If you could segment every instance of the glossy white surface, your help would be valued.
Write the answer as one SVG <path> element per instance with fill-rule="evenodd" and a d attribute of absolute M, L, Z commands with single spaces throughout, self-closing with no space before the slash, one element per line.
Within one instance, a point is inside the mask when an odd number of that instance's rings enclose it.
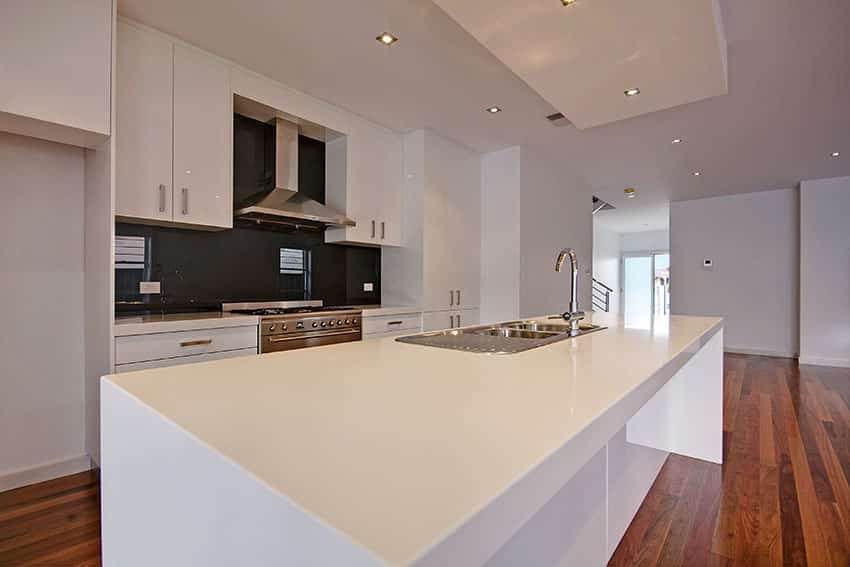
<path fill-rule="evenodd" d="M 391 563 L 409 562 L 425 555 L 461 526 L 499 497 L 507 498 L 528 478 L 552 484 L 540 475 L 544 462 L 558 479 L 569 478 L 596 450 L 596 437 L 604 444 L 657 390 L 643 385 L 673 375 L 722 324 L 718 318 L 678 317 L 657 320 L 652 329 L 631 329 L 612 316 L 595 316 L 610 329 L 512 356 L 485 356 L 404 344 L 382 339 L 107 377 L 105 381 L 115 384 L 316 517 Z M 522 499 L 510 501 L 518 517 L 529 517 L 540 503 L 529 497 L 524 482 Z M 343 372 L 316 373 L 331 357 Z M 416 522 L 400 522 L 399 517 L 416 518 Z M 256 435 L 271 430 L 275 435 Z"/>
<path fill-rule="evenodd" d="M 217 312 L 204 312 L 202 313 L 184 313 L 117 317 L 115 321 L 115 337 L 134 335 L 208 329 L 259 325 L 259 316 Z"/>
<path fill-rule="evenodd" d="M 409 314 L 421 314 L 422 310 L 419 306 L 405 306 L 401 305 L 397 306 L 391 305 L 360 305 L 351 307 L 362 310 L 362 318 Z"/>

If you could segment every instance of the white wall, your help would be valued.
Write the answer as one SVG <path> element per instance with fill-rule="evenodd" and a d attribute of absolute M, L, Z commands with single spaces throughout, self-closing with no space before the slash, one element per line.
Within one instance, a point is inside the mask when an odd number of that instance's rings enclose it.
<path fill-rule="evenodd" d="M 670 232 L 667 230 L 658 230 L 654 231 L 634 232 L 620 233 L 620 247 L 622 252 L 641 252 L 669 250 L 670 246 Z"/>
<path fill-rule="evenodd" d="M 3 315 L 0 335 L 0 490 L 82 470 L 89 466 L 85 453 L 83 268 L 84 264 L 84 151 L 79 148 L 4 133 L 0 134 L 0 241 L 0 311 Z"/>
<path fill-rule="evenodd" d="M 850 177 L 801 182 L 800 194 L 800 363 L 850 367 Z"/>
<path fill-rule="evenodd" d="M 615 290 L 610 295 L 609 313 L 620 313 L 620 275 L 621 255 L 620 234 L 593 222 L 593 277 Z"/>
<path fill-rule="evenodd" d="M 480 317 L 482 324 L 509 320 L 519 316 L 520 286 L 520 163 L 521 149 L 516 146 L 482 156 L 481 171 L 481 294 Z"/>
<path fill-rule="evenodd" d="M 671 309 L 673 314 L 714 315 L 724 317 L 725 348 L 730 351 L 793 357 L 798 351 L 799 299 L 799 210 L 798 193 L 794 188 L 671 203 Z M 702 265 L 705 258 L 713 259 L 714 268 L 706 270 Z"/>
<path fill-rule="evenodd" d="M 562 248 L 569 247 L 576 249 L 580 268 L 579 307 L 585 310 L 591 310 L 592 219 L 589 187 L 562 165 L 548 161 L 527 148 L 521 147 L 521 192 L 520 215 L 521 231 L 520 254 L 520 317 L 567 311 L 569 303 L 570 276 L 568 272 L 556 273 L 554 267 L 557 255 Z"/>

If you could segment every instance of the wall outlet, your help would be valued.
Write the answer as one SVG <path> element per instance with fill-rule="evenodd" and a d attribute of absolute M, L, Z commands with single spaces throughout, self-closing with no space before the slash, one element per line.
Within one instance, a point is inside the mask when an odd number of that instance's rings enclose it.
<path fill-rule="evenodd" d="M 712 269 L 713 267 L 713 260 L 711 259 L 704 259 L 703 262 L 703 268 L 706 269 Z"/>
<path fill-rule="evenodd" d="M 161 283 L 158 281 L 142 281 L 139 285 L 139 293 L 144 295 L 149 294 L 161 294 Z"/>
<path fill-rule="evenodd" d="M 363 291 L 366 292 L 373 292 L 374 290 L 374 284 L 370 282 L 363 284 Z"/>

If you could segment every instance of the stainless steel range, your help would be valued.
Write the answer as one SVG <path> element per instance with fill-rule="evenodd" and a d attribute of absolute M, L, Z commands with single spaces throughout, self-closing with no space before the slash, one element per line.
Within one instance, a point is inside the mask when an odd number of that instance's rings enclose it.
<path fill-rule="evenodd" d="M 345 307 L 324 307 L 321 301 L 242 303 L 222 304 L 222 310 L 227 312 L 256 315 L 260 316 L 260 352 L 265 353 L 282 351 L 361 340 L 361 310 Z"/>

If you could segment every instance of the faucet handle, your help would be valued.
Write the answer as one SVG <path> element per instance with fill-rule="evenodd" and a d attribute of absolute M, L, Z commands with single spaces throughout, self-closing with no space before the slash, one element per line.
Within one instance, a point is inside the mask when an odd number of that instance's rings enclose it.
<path fill-rule="evenodd" d="M 579 311 L 573 312 L 567 311 L 562 314 L 562 316 L 566 321 L 579 320 L 584 319 L 585 315 L 585 311 Z"/>

